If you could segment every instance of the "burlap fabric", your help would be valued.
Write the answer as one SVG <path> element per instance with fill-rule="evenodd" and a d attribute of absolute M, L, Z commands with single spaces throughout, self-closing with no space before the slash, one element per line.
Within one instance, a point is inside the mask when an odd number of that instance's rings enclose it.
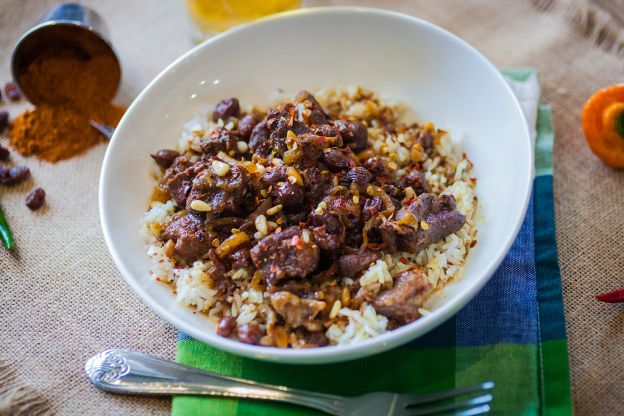
<path fill-rule="evenodd" d="M 58 414 L 168 414 L 169 400 L 123 397 L 100 392 L 90 385 L 82 371 L 86 358 L 107 347 L 131 347 L 170 358 L 174 356 L 176 330 L 150 312 L 124 283 L 108 255 L 100 229 L 97 204 L 98 176 L 105 148 L 102 144 L 79 158 L 54 165 L 13 156 L 15 162 L 29 165 L 34 179 L 16 188 L 0 188 L 0 198 L 17 237 L 18 250 L 12 255 L 0 249 L 0 359 L 17 373 L 17 377 L 39 391 Z M 540 70 L 544 100 L 553 106 L 556 129 L 554 178 L 557 233 L 562 271 L 574 400 L 576 414 L 619 414 L 624 404 L 624 391 L 620 388 L 624 365 L 624 309 L 595 302 L 593 293 L 624 286 L 624 258 L 620 254 L 624 233 L 623 198 L 624 173 L 605 168 L 589 151 L 581 134 L 580 113 L 584 100 L 597 88 L 622 81 L 623 60 L 596 47 L 581 35 L 559 13 L 538 11 L 527 1 L 397 1 L 357 3 L 400 10 L 425 18 L 453 31 L 478 48 L 499 67 L 531 66 Z M 90 1 L 108 23 L 114 43 L 121 57 L 124 72 L 119 101 L 126 104 L 168 63 L 192 46 L 183 2 L 179 1 L 114 1 L 100 2 Z M 54 1 L 3 0 L 0 9 L 0 50 L 4 58 L 0 70 L 0 81 L 9 80 L 10 51 L 15 41 Z M 22 203 L 27 192 L 37 185 L 48 191 L 48 207 L 33 214 Z M 0 104 L 0 108 L 17 115 L 20 106 Z M 309 6 L 331 3 L 318 0 L 306 2 Z"/>

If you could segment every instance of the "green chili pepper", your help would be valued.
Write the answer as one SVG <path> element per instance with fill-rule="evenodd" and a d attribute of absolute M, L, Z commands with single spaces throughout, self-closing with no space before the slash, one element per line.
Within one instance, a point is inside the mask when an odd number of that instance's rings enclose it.
<path fill-rule="evenodd" d="M 9 225 L 0 206 L 0 239 L 6 249 L 12 250 L 14 246 L 14 241 Z"/>

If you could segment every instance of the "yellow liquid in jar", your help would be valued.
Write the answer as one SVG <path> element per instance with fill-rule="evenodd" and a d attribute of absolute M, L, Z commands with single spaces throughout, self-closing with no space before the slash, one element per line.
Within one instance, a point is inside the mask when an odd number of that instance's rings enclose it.
<path fill-rule="evenodd" d="M 228 29 L 234 26 L 254 20 L 261 17 L 280 12 L 297 8 L 300 6 L 301 0 L 187 0 L 187 4 L 190 16 L 201 31 L 206 34 L 215 33 Z"/>

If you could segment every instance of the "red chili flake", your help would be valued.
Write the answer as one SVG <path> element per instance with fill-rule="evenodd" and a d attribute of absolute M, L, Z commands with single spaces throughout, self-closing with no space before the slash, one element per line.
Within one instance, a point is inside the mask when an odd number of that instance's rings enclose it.
<path fill-rule="evenodd" d="M 410 204 L 414 201 L 414 196 L 411 196 L 411 197 L 404 201 L 403 200 L 403 205 L 407 205 L 406 206 Z"/>
<path fill-rule="evenodd" d="M 304 247 L 304 241 L 298 236 L 296 235 L 292 237 L 291 241 L 291 245 L 296 247 L 298 250 L 302 250 Z"/>
<path fill-rule="evenodd" d="M 472 248 L 477 245 L 477 240 L 473 240 L 470 245 L 470 248 Z"/>
<path fill-rule="evenodd" d="M 607 303 L 620 303 L 624 302 L 624 289 L 619 289 L 613 291 L 599 294 L 595 296 L 597 300 Z"/>
<path fill-rule="evenodd" d="M 408 262 L 406 258 L 405 257 L 401 257 L 399 260 L 400 262 L 404 264 L 408 264 Z"/>

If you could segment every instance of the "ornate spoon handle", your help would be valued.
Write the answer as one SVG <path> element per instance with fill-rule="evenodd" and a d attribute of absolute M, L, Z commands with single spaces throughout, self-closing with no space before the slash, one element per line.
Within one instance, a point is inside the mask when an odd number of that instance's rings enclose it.
<path fill-rule="evenodd" d="M 310 407 L 332 414 L 339 414 L 344 405 L 344 397 L 293 389 L 287 387 L 267 385 L 208 372 L 189 367 L 136 351 L 127 349 L 110 349 L 94 356 L 86 362 L 85 370 L 91 382 L 101 389 L 117 393 L 163 395 L 205 395 L 279 401 Z"/>

